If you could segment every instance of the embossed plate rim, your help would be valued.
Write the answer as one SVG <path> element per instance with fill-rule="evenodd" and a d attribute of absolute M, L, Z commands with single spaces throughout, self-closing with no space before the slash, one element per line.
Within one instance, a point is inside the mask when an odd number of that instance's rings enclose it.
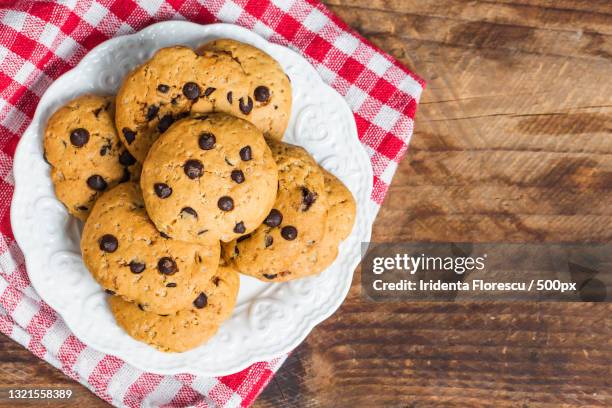
<path fill-rule="evenodd" d="M 345 100 L 324 82 L 313 67 L 301 56 L 288 48 L 273 44 L 247 29 L 228 24 L 215 24 L 204 26 L 182 21 L 168 21 L 154 24 L 136 33 L 108 40 L 91 50 L 76 67 L 64 74 L 51 85 L 41 99 L 32 122 L 20 140 L 14 160 L 15 189 L 11 210 L 11 220 L 16 241 L 22 249 L 32 285 L 44 300 L 55 309 L 78 338 L 92 348 L 116 356 L 141 369 L 161 374 L 191 373 L 197 375 L 219 376 L 238 372 L 255 362 L 274 358 L 295 348 L 317 324 L 329 317 L 341 304 L 349 290 L 354 270 L 360 259 L 360 242 L 369 240 L 376 209 L 370 202 L 373 175 L 369 157 L 358 139 L 353 114 Z M 250 43 L 273 55 L 292 75 L 298 84 L 305 80 L 335 102 L 338 114 L 347 121 L 339 124 L 341 136 L 324 133 L 320 140 L 314 138 L 309 142 L 321 149 L 332 147 L 338 141 L 355 156 L 345 162 L 344 166 L 351 166 L 352 173 L 343 175 L 344 181 L 358 188 L 356 197 L 358 213 L 352 234 L 342 245 L 337 262 L 320 276 L 282 284 L 271 284 L 263 298 L 242 306 L 211 342 L 186 353 L 176 354 L 162 353 L 123 334 L 107 342 L 110 334 L 88 332 L 81 316 L 62 305 L 66 300 L 64 295 L 49 293 L 49 276 L 44 276 L 45 268 L 50 266 L 42 264 L 39 254 L 42 237 L 27 236 L 28 232 L 46 227 L 29 219 L 25 209 L 35 199 L 51 198 L 47 204 L 57 209 L 63 208 L 54 197 L 52 186 L 49 194 L 48 166 L 43 163 L 41 141 L 42 117 L 74 96 L 97 89 L 90 84 L 76 93 L 60 89 L 63 84 L 80 79 L 95 68 L 90 64 L 113 48 L 120 50 L 122 43 L 133 45 L 153 44 L 153 49 L 137 49 L 144 59 L 155 49 L 169 45 L 164 36 L 174 32 L 172 44 L 185 44 L 199 39 L 227 37 Z M 263 323 L 263 332 L 278 332 L 282 319 L 258 318 L 257 309 L 274 306 L 275 296 L 284 295 L 282 304 L 291 307 L 289 318 L 291 333 L 265 346 L 252 346 L 262 334 L 258 331 Z M 302 309 L 299 300 L 316 298 L 318 292 L 313 287 L 328 290 L 333 296 L 322 300 L 316 307 Z M 220 353 L 216 348 L 227 336 L 227 347 L 244 346 L 245 353 L 221 353 L 222 361 L 212 359 L 211 353 Z M 249 326 L 252 337 L 243 337 L 240 343 L 232 342 L 231 336 L 238 323 Z M 93 280 L 85 270 L 86 276 L 82 276 L 84 265 L 69 265 L 67 270 L 90 285 Z M 300 139 L 293 137 L 298 118 L 292 115 L 286 140 L 300 145 Z M 67 229 L 77 228 L 72 218 L 59 214 L 63 221 L 58 224 Z M 326 156 L 323 164 L 330 167 L 341 155 L 335 150 L 332 155 Z M 47 179 L 30 182 L 26 176 L 34 175 L 43 170 Z M 101 288 L 97 287 L 97 292 L 90 295 L 93 304 L 105 296 Z M 213 361 L 217 366 L 198 364 L 203 361 Z M 70 231 L 59 231 L 67 241 Z M 266 329 L 266 324 L 276 324 L 276 330 Z M 241 277 L 242 283 L 253 278 Z M 297 65 L 293 68 L 286 59 Z M 314 151 L 316 159 L 320 151 Z M 63 261 L 69 262 L 68 254 Z M 288 317 L 281 313 L 284 320 Z"/>

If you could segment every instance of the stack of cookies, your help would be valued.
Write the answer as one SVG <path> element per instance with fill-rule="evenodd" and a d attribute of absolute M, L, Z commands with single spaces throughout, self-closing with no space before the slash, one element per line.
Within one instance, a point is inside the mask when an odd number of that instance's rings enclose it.
<path fill-rule="evenodd" d="M 134 338 L 167 352 L 183 352 L 202 344 L 215 334 L 221 324 L 231 315 L 239 289 L 239 272 L 267 282 L 280 282 L 315 275 L 327 268 L 337 256 L 339 243 L 349 235 L 355 218 L 355 202 L 350 192 L 335 176 L 321 168 L 303 148 L 281 142 L 291 111 L 291 83 L 277 62 L 259 49 L 233 40 L 222 39 L 207 43 L 196 50 L 179 46 L 159 50 L 152 58 L 128 74 L 116 96 L 82 95 L 53 113 L 45 130 L 44 146 L 57 196 L 73 216 L 85 222 L 80 249 L 86 266 L 109 295 L 109 304 L 118 324 Z"/>

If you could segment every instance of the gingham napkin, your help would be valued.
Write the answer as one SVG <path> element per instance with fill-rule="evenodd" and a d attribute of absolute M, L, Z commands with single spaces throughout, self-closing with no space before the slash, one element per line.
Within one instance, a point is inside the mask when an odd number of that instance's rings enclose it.
<path fill-rule="evenodd" d="M 255 364 L 239 373 L 219 378 L 211 378 L 188 375 L 162 376 L 141 371 L 112 356 L 98 352 L 81 343 L 52 309 L 42 301 L 30 285 L 22 254 L 13 237 L 9 217 L 13 189 L 12 160 L 19 138 L 29 124 L 40 97 L 54 79 L 74 66 L 90 49 L 108 38 L 137 31 L 154 22 L 173 19 L 184 19 L 204 24 L 218 22 L 234 23 L 248 28 L 269 40 L 290 47 L 305 56 L 317 69 L 323 79 L 345 97 L 355 115 L 359 136 L 371 159 L 374 172 L 374 187 L 370 204 L 376 209 L 380 206 L 398 163 L 404 154 L 413 128 L 413 119 L 424 81 L 361 37 L 319 3 L 311 0 L 250 1 L 246 0 L 197 2 L 180 0 L 106 1 L 71 0 L 48 2 L 0 0 L 0 72 L 0 274 L 0 330 L 110 403 L 117 406 L 220 407 L 249 406 L 269 381 L 287 356 Z"/>

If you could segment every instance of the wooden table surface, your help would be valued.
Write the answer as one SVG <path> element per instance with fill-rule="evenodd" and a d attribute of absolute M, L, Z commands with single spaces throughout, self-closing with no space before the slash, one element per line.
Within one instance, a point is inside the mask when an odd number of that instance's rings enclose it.
<path fill-rule="evenodd" d="M 331 0 L 326 3 L 356 30 L 429 80 L 417 115 L 415 132 L 406 159 L 402 162 L 375 224 L 372 241 L 448 241 L 611 242 L 612 229 L 612 2 L 605 0 L 508 0 L 486 1 L 413 0 Z M 357 270 L 350 294 L 340 309 L 312 332 L 305 342 L 294 351 L 254 407 L 355 407 L 510 406 L 515 407 L 612 406 L 612 306 L 607 304 L 457 303 L 373 303 L 361 297 Z M 3 389 L 27 386 L 71 388 L 75 393 L 72 403 L 89 407 L 106 406 L 102 401 L 7 338 L 0 337 L 0 378 Z"/>

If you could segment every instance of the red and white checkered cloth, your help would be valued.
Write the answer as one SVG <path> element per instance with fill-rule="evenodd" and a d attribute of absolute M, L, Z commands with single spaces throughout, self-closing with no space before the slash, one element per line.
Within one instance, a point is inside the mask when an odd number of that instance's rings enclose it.
<path fill-rule="evenodd" d="M 56 313 L 42 301 L 30 285 L 21 252 L 14 240 L 9 219 L 11 198 L 13 193 L 12 160 L 19 138 L 29 124 L 41 96 L 54 79 L 74 66 L 90 49 L 108 38 L 137 31 L 154 22 L 173 19 L 184 19 L 204 24 L 222 21 L 244 26 L 273 42 L 288 46 L 301 53 L 315 66 L 323 79 L 345 97 L 354 113 L 360 139 L 370 156 L 374 172 L 373 206 L 380 206 L 398 163 L 405 153 L 413 127 L 413 120 L 424 81 L 350 29 L 346 24 L 315 0 L 246 0 L 197 2 L 181 0 L 106 1 L 68 0 L 53 2 L 0 0 L 0 274 L 0 330 L 110 403 L 117 406 L 220 407 L 249 406 L 269 381 L 287 356 L 255 364 L 239 373 L 219 378 L 210 378 L 188 375 L 162 376 L 141 371 L 112 356 L 103 354 L 86 346 L 75 337 Z"/>

